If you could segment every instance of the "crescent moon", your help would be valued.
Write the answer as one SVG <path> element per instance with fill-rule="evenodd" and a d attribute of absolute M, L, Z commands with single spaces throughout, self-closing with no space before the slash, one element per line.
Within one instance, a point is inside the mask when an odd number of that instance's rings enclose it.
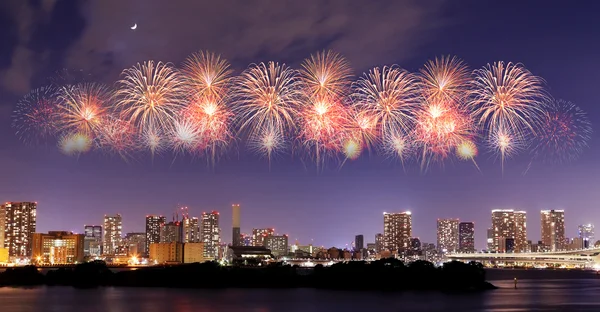
<path fill-rule="evenodd" d="M 135 30 L 137 27 L 137 23 L 136 23 L 130 28 L 133 30 Z"/>

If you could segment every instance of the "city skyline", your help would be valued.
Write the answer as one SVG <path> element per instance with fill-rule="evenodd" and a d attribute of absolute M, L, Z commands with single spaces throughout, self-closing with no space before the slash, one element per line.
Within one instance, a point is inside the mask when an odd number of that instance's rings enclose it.
<path fill-rule="evenodd" d="M 354 71 L 353 82 L 373 67 L 396 64 L 411 72 L 419 72 L 427 61 L 446 55 L 460 57 L 473 71 L 496 61 L 521 63 L 534 74 L 547 80 L 545 88 L 556 98 L 571 101 L 587 112 L 594 127 L 600 119 L 595 78 L 600 70 L 596 60 L 598 22 L 593 12 L 554 3 L 541 4 L 517 2 L 519 10 L 508 4 L 498 7 L 477 1 L 459 7 L 446 2 L 432 5 L 394 3 L 320 8 L 343 21 L 341 25 L 324 24 L 309 13 L 313 5 L 300 5 L 291 16 L 289 10 L 279 5 L 269 6 L 268 16 L 287 16 L 294 26 L 281 35 L 278 25 L 249 13 L 242 23 L 239 16 L 218 4 L 211 4 L 224 35 L 197 32 L 213 19 L 186 16 L 187 12 L 209 12 L 190 4 L 173 16 L 157 18 L 157 12 L 171 11 L 162 4 L 148 4 L 148 9 L 120 14 L 121 10 L 89 10 L 94 17 L 90 19 L 86 5 L 57 3 L 45 7 L 34 1 L 15 7 L 7 4 L 7 16 L 0 17 L 7 24 L 0 31 L 5 43 L 0 53 L 0 169 L 11 179 L 0 180 L 0 201 L 39 201 L 37 232 L 59 230 L 81 232 L 83 224 L 102 224 L 103 215 L 122 214 L 124 232 L 144 232 L 144 215 L 161 214 L 170 217 L 173 207 L 188 206 L 191 216 L 200 217 L 202 212 L 219 211 L 222 241 L 231 242 L 232 204 L 241 204 L 241 233 L 248 233 L 254 228 L 274 227 L 279 233 L 290 235 L 290 240 L 327 246 L 344 246 L 351 243 L 357 234 L 365 235 L 365 244 L 372 242 L 376 233 L 383 233 L 380 216 L 384 212 L 412 211 L 412 235 L 427 243 L 436 243 L 436 219 L 454 218 L 475 223 L 476 249 L 484 248 L 491 209 L 512 209 L 528 211 L 527 238 L 537 241 L 541 232 L 538 216 L 540 210 L 565 210 L 565 237 L 576 237 L 579 224 L 600 224 L 599 197 L 593 190 L 600 176 L 597 160 L 600 150 L 600 136 L 594 134 L 578 160 L 559 164 L 531 161 L 533 156 L 527 150 L 505 161 L 503 173 L 496 154 L 481 144 L 476 160 L 481 172 L 469 161 L 446 161 L 443 166 L 433 165 L 424 173 L 413 163 L 407 166 L 383 156 L 377 151 L 364 151 L 358 160 L 347 160 L 340 169 L 336 160 L 318 174 L 314 165 L 292 154 L 290 150 L 270 162 L 250 153 L 242 141 L 212 167 L 206 158 L 165 154 L 126 162 L 117 157 L 96 152 L 71 158 L 59 153 L 54 142 L 39 146 L 22 144 L 11 125 L 16 104 L 29 90 L 45 86 L 50 78 L 66 69 L 72 75 L 111 85 L 119 76 L 121 70 L 150 59 L 169 61 L 178 67 L 190 53 L 205 49 L 219 54 L 230 61 L 237 76 L 252 62 L 277 61 L 299 69 L 303 60 L 315 52 L 331 49 L 346 57 Z M 385 13 L 374 18 L 363 14 L 373 8 Z M 377 35 L 358 25 L 379 26 Z M 39 19 L 12 19 L 11 16 L 31 16 L 34 12 Z M 556 16 L 560 16 L 564 27 L 556 31 Z M 139 17 L 139 26 L 134 32 L 128 27 Z M 114 19 L 115 23 L 100 25 L 97 21 Z M 260 25 L 267 34 L 258 34 L 254 25 Z M 418 12 L 408 15 L 398 18 L 398 12 Z M 505 24 L 504 16 L 512 16 L 510 25 Z M 184 20 L 187 27 L 172 27 Z"/>

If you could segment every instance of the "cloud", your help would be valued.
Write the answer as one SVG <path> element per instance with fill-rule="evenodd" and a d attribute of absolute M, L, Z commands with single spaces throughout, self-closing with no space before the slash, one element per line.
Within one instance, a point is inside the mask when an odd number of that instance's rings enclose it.
<path fill-rule="evenodd" d="M 148 1 L 92 0 L 86 8 L 85 14 L 88 25 L 79 41 L 69 50 L 68 59 L 70 65 L 106 75 L 116 76 L 120 69 L 148 59 L 180 62 L 189 54 L 202 48 L 220 53 L 240 67 L 250 62 L 273 60 L 296 63 L 315 51 L 330 48 L 345 55 L 355 67 L 362 70 L 381 63 L 405 60 L 432 37 L 432 33 L 438 25 L 432 22 L 439 16 L 444 1 L 390 1 L 385 4 L 379 1 L 289 1 L 285 0 L 259 1 L 214 1 L 210 2 L 182 0 L 160 1 Z M 139 25 L 135 31 L 129 28 L 135 23 Z"/>
<path fill-rule="evenodd" d="M 0 5 L 10 17 L 11 26 L 15 29 L 16 42 L 8 48 L 10 52 L 4 61 L 8 66 L 0 69 L 0 83 L 2 88 L 17 93 L 22 93 L 63 67 L 88 72 L 98 80 L 114 81 L 122 69 L 148 59 L 170 61 L 179 64 L 188 54 L 202 49 L 219 53 L 231 61 L 237 69 L 243 69 L 248 63 L 273 60 L 297 65 L 310 54 L 323 49 L 333 49 L 346 56 L 357 70 L 365 70 L 372 66 L 406 60 L 416 53 L 420 46 L 431 40 L 439 26 L 439 18 L 445 0 L 349 1 L 338 0 L 326 1 L 265 0 L 259 1 L 234 0 L 209 2 L 190 0 L 155 1 L 141 0 L 90 0 L 86 1 L 62 0 L 14 1 Z M 136 30 L 129 29 L 135 23 L 139 24 Z"/>

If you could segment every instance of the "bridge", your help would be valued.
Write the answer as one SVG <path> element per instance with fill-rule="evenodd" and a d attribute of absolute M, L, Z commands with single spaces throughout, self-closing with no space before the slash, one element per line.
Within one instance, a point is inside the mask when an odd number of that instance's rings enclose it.
<path fill-rule="evenodd" d="M 589 249 L 534 253 L 457 253 L 445 255 L 449 260 L 489 262 L 503 262 L 535 264 L 551 264 L 572 265 L 590 267 L 600 267 L 600 248 L 591 248 Z"/>

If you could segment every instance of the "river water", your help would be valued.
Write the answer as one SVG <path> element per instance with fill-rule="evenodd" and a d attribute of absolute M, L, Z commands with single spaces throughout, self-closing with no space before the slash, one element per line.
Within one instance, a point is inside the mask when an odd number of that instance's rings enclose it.
<path fill-rule="evenodd" d="M 316 312 L 353 311 L 520 311 L 525 310 L 548 311 L 600 311 L 600 277 L 596 278 L 588 275 L 584 278 L 570 279 L 566 278 L 550 279 L 518 279 L 518 289 L 514 289 L 514 280 L 505 278 L 490 281 L 501 289 L 472 294 L 449 294 L 437 292 L 415 292 L 393 293 L 338 291 L 307 289 L 289 289 L 285 290 L 255 289 L 199 290 L 151 288 L 101 288 L 90 290 L 78 290 L 70 287 L 0 288 L 0 312 L 32 312 L 45 311 L 68 312 L 72 311 L 83 312 L 121 312 L 132 311 L 155 312 L 194 312 L 198 311 L 215 312 L 225 311 L 229 312 L 242 311 L 267 312 L 290 311 Z"/>

